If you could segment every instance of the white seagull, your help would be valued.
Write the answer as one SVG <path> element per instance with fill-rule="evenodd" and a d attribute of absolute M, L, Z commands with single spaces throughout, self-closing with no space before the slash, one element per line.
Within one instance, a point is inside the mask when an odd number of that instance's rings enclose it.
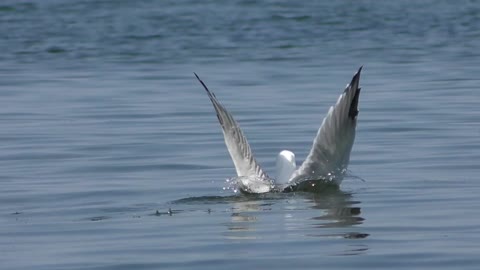
<path fill-rule="evenodd" d="M 359 81 L 362 68 L 361 66 L 334 105 L 330 108 L 319 129 L 309 153 L 304 162 L 297 169 L 294 152 L 283 150 L 278 154 L 276 162 L 276 177 L 272 178 L 267 175 L 255 159 L 249 144 L 240 127 L 232 116 L 218 100 L 214 93 L 210 91 L 196 73 L 194 74 L 206 91 L 215 110 L 223 131 L 225 143 L 234 164 L 238 178 L 238 186 L 241 191 L 249 193 L 263 193 L 285 188 L 287 189 L 307 180 L 326 180 L 337 185 L 341 183 L 346 172 L 350 157 L 351 150 L 354 142 L 358 111 L 359 93 L 360 95 Z"/>

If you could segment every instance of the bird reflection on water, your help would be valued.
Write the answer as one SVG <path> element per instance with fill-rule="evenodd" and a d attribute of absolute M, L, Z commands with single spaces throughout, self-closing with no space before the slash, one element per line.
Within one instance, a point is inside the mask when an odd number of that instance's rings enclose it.
<path fill-rule="evenodd" d="M 361 239 L 367 238 L 369 234 L 361 231 L 364 220 L 360 206 L 361 202 L 354 199 L 354 194 L 342 191 L 337 185 L 329 184 L 322 181 L 306 181 L 298 185 L 289 193 L 282 192 L 262 194 L 237 194 L 229 196 L 214 196 L 192 197 L 174 201 L 175 204 L 192 205 L 202 208 L 208 207 L 208 213 L 226 221 L 221 223 L 225 230 L 219 233 L 227 239 L 233 241 L 268 241 L 279 236 L 286 241 L 296 241 L 300 238 L 317 238 L 329 246 L 331 239 L 347 239 L 352 241 L 344 242 L 334 241 L 335 245 L 340 244 L 341 248 L 328 249 L 329 254 L 336 255 L 356 255 L 364 253 L 368 248 Z"/>
<path fill-rule="evenodd" d="M 291 193 L 275 194 L 268 196 L 244 196 L 250 200 L 240 200 L 232 202 L 230 222 L 226 223 L 227 229 L 225 236 L 229 239 L 246 239 L 269 238 L 261 232 L 268 231 L 264 226 L 274 227 L 286 237 L 316 237 L 329 238 L 358 239 L 367 238 L 369 234 L 359 231 L 356 225 L 360 225 L 365 221 L 361 214 L 360 202 L 352 199 L 352 194 L 342 191 L 335 185 L 328 185 L 314 181 L 310 181 L 299 187 L 297 191 Z M 353 243 L 336 255 L 352 255 L 359 254 L 367 250 L 367 246 L 357 243 Z M 282 219 L 273 222 L 276 224 L 264 224 L 266 219 L 261 217 L 272 212 L 273 216 L 278 216 Z M 315 187 L 315 192 L 303 192 L 311 187 Z M 272 222 L 272 216 L 267 218 Z"/>

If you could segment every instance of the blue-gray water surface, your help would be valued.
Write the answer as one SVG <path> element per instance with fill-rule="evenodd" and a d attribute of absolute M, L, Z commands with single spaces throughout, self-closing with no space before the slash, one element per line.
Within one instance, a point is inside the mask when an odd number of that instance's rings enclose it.
<path fill-rule="evenodd" d="M 0 269 L 373 269 L 477 269 L 480 265 L 480 78 L 480 3 L 476 1 L 302 1 L 272 0 L 196 1 L 50 0 L 42 1 L 2 0 L 0 10 Z M 251 196 L 235 193 L 226 180 L 236 175 L 212 107 L 192 73 L 196 71 L 241 124 L 257 158 L 267 172 L 273 173 L 275 155 L 282 149 L 293 150 L 300 162 L 307 154 L 324 116 L 360 65 L 364 65 L 356 141 L 351 155 L 350 172 L 340 187 L 311 193 L 270 194 Z"/>

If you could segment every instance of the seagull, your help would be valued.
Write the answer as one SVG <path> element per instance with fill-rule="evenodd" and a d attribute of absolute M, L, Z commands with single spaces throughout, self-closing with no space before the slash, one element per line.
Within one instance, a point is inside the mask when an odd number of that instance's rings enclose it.
<path fill-rule="evenodd" d="M 288 150 L 281 151 L 277 156 L 275 177 L 273 178 L 267 175 L 256 160 L 249 144 L 242 130 L 231 114 L 218 100 L 214 93 L 209 89 L 196 73 L 193 73 L 205 90 L 214 108 L 223 132 L 225 143 L 236 170 L 238 188 L 244 193 L 263 193 L 275 191 L 291 191 L 296 186 L 307 181 L 318 180 L 327 181 L 339 186 L 347 171 L 351 150 L 354 143 L 358 112 L 358 105 L 360 92 L 359 83 L 362 67 L 360 67 L 334 105 L 330 107 L 314 139 L 312 147 L 308 155 L 301 165 L 297 167 L 294 153 Z"/>

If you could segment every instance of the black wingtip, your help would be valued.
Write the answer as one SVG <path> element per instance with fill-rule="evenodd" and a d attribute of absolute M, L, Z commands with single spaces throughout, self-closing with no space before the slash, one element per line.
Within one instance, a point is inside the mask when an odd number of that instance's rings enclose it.
<path fill-rule="evenodd" d="M 195 75 L 197 79 L 201 84 L 204 88 L 206 92 L 207 92 L 210 97 L 212 94 L 208 88 L 205 84 L 195 72 L 194 71 L 194 75 Z"/>
<path fill-rule="evenodd" d="M 353 77 L 351 81 L 350 86 L 352 86 L 356 88 L 358 88 L 360 77 L 360 76 L 363 66 L 360 66 L 360 67 Z"/>
<path fill-rule="evenodd" d="M 355 94 L 350 105 L 349 113 L 349 117 L 353 120 L 356 118 L 359 112 L 358 109 L 359 96 L 360 94 L 361 88 L 359 88 L 359 84 L 361 71 L 363 67 L 364 66 L 360 66 L 360 67 L 356 73 L 353 77 L 351 82 L 350 84 L 350 88 L 354 88 Z"/>
<path fill-rule="evenodd" d="M 200 78 L 195 72 L 193 72 L 197 79 L 201 84 L 204 88 L 208 95 L 217 113 L 217 117 L 221 125 L 223 126 L 223 122 L 221 118 L 218 113 L 218 106 L 222 106 L 216 101 L 216 97 L 214 93 L 210 91 L 203 81 Z"/>
<path fill-rule="evenodd" d="M 361 89 L 362 88 L 357 88 L 355 95 L 350 106 L 349 113 L 349 117 L 353 120 L 356 118 L 359 112 L 358 108 L 359 96 Z"/>
<path fill-rule="evenodd" d="M 205 85 L 198 75 L 194 72 L 193 72 L 198 81 L 202 84 L 202 86 L 206 87 L 205 86 Z"/>

